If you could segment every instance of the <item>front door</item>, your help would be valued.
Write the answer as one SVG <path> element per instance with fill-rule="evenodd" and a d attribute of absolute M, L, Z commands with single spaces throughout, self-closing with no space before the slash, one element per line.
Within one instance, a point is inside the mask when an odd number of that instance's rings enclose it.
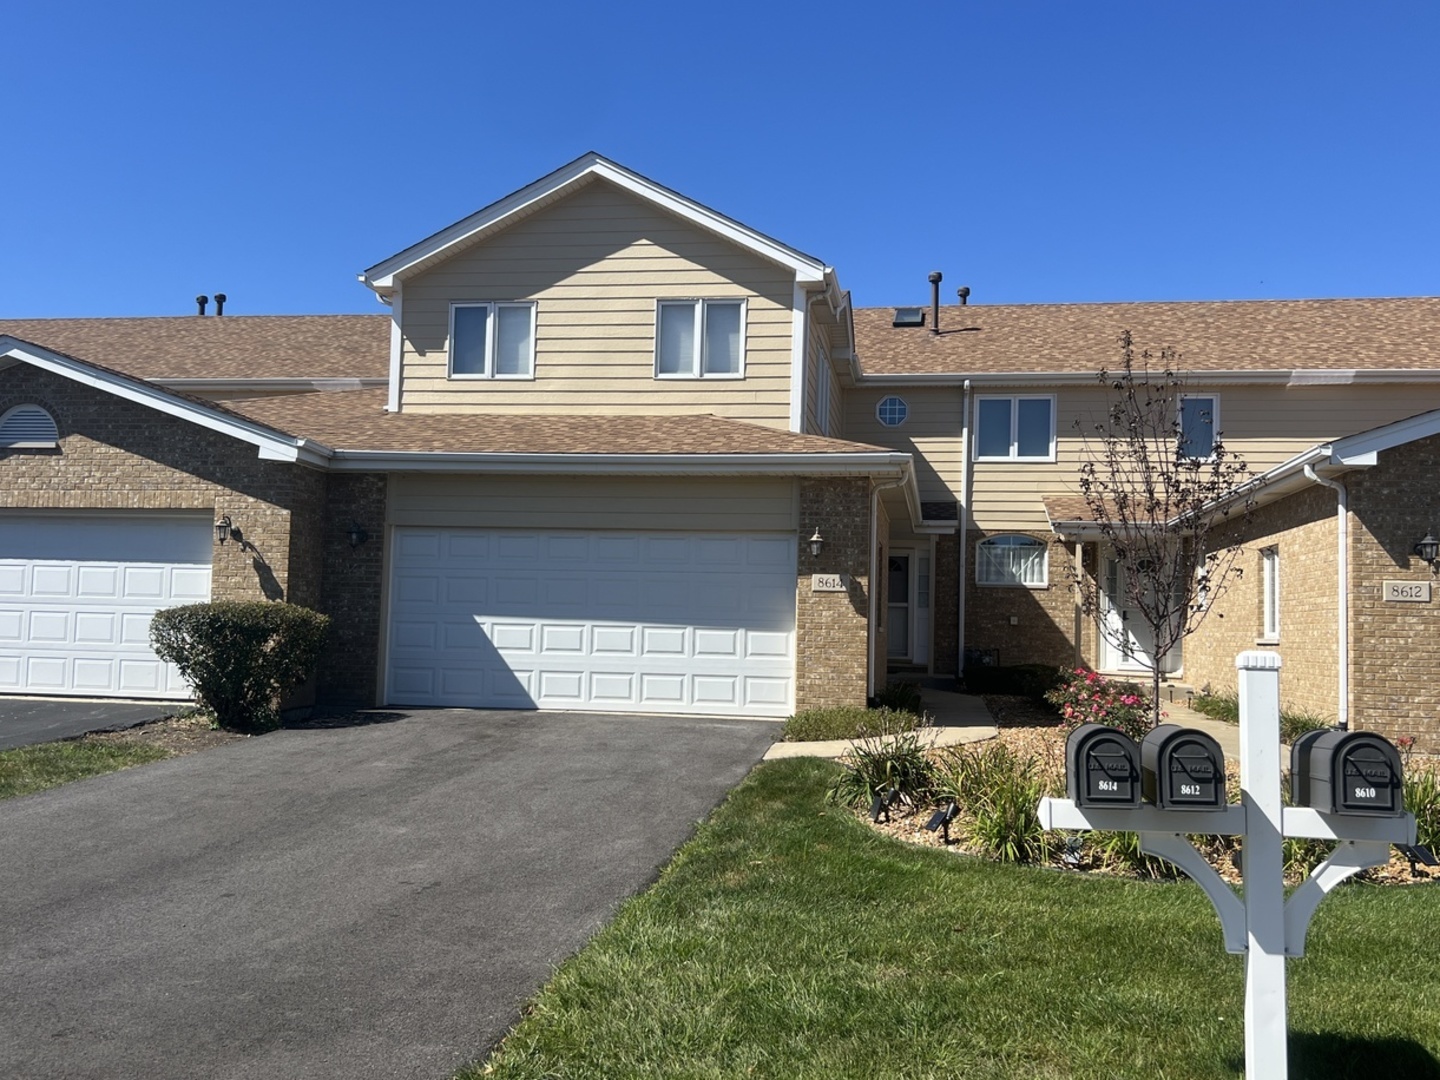
<path fill-rule="evenodd" d="M 1126 672 L 1151 672 L 1154 667 L 1154 631 L 1129 598 L 1134 595 L 1127 585 L 1125 567 L 1111 556 L 1104 559 L 1103 636 L 1102 666 L 1107 670 Z M 1179 669 L 1180 649 L 1178 645 L 1164 657 L 1162 671 L 1171 672 Z"/>

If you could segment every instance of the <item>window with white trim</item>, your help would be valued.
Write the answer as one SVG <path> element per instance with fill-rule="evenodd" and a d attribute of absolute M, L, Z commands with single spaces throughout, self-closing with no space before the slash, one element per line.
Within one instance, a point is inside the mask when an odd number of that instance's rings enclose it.
<path fill-rule="evenodd" d="M 1003 586 L 1046 587 L 1048 580 L 1048 545 L 1045 541 L 1025 535 L 1009 534 L 987 538 L 977 545 L 976 580 L 978 585 Z"/>
<path fill-rule="evenodd" d="M 1053 395 L 986 396 L 976 397 L 975 456 L 977 460 L 1002 461 L 1036 461 L 1053 462 L 1055 458 L 1055 400 Z"/>
<path fill-rule="evenodd" d="M 876 412 L 877 418 L 882 425 L 893 427 L 904 423 L 908 416 L 908 406 L 904 399 L 897 396 L 891 395 L 882 399 L 877 403 Z"/>
<path fill-rule="evenodd" d="M 532 302 L 484 302 L 451 304 L 450 328 L 449 376 L 456 378 L 532 379 L 534 375 L 536 305 Z"/>
<path fill-rule="evenodd" d="M 1181 457 L 1197 460 L 1208 460 L 1213 456 L 1218 432 L 1218 397 L 1214 395 L 1183 395 L 1178 402 L 1178 437 L 1177 450 Z"/>
<path fill-rule="evenodd" d="M 692 300 L 663 300 L 658 302 L 656 342 L 655 374 L 656 378 L 743 378 L 745 322 L 745 304 L 743 300 Z"/>
<path fill-rule="evenodd" d="M 1262 574 L 1262 641 L 1278 641 L 1280 635 L 1279 616 L 1280 594 L 1279 571 L 1279 547 L 1269 547 L 1260 551 Z"/>
<path fill-rule="evenodd" d="M 0 417 L 0 448 L 12 449 L 46 449 L 58 447 L 58 427 L 49 412 L 39 405 L 27 403 L 12 407 Z"/>

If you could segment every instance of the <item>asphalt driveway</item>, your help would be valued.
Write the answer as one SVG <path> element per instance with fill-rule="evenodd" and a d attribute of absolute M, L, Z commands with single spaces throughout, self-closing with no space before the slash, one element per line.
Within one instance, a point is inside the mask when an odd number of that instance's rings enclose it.
<path fill-rule="evenodd" d="M 86 1078 L 442 1078 L 501 1039 L 553 966 L 580 947 L 625 897 L 642 889 L 692 828 L 758 760 L 778 730 L 772 722 L 537 713 L 440 710 L 399 714 L 368 726 L 286 731 L 0 803 L 0 1076 Z"/>
<path fill-rule="evenodd" d="M 74 699 L 6 697 L 0 700 L 0 750 L 75 737 L 93 731 L 123 729 L 173 714 L 184 706 L 174 703 L 132 702 Z"/>

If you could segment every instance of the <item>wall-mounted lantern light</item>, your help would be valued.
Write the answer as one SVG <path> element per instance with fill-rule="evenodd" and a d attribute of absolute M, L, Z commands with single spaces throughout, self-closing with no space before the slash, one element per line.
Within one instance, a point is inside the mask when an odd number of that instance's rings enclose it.
<path fill-rule="evenodd" d="M 217 542 L 223 546 L 226 541 L 236 535 L 236 531 L 233 526 L 231 517 L 227 514 L 216 521 L 214 526 L 215 538 Z"/>
<path fill-rule="evenodd" d="M 812 556 L 819 557 L 825 541 L 817 526 L 813 536 L 808 540 Z"/>
<path fill-rule="evenodd" d="M 349 544 L 352 550 L 357 548 L 368 541 L 369 537 L 368 532 L 359 525 L 359 523 L 353 521 L 347 533 Z"/>
<path fill-rule="evenodd" d="M 1416 555 L 1430 566 L 1432 570 L 1440 570 L 1440 540 L 1437 540 L 1432 532 L 1427 531 L 1425 537 L 1416 544 L 1413 550 Z"/>

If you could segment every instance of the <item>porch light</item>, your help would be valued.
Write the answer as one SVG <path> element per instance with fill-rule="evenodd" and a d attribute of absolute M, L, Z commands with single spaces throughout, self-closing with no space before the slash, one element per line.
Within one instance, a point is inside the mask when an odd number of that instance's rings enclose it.
<path fill-rule="evenodd" d="M 232 520 L 228 514 L 225 514 L 214 525 L 215 538 L 217 542 L 223 546 L 226 541 L 234 535 L 234 530 Z"/>
<path fill-rule="evenodd" d="M 347 534 L 349 544 L 352 550 L 357 548 L 368 541 L 369 537 L 368 532 L 353 520 Z"/>
<path fill-rule="evenodd" d="M 817 526 L 813 536 L 808 540 L 812 556 L 819 557 L 825 541 Z"/>
<path fill-rule="evenodd" d="M 1413 550 L 1415 554 L 1428 564 L 1432 570 L 1440 570 L 1440 540 L 1437 540 L 1432 532 L 1427 531 L 1425 537 L 1416 544 Z"/>

